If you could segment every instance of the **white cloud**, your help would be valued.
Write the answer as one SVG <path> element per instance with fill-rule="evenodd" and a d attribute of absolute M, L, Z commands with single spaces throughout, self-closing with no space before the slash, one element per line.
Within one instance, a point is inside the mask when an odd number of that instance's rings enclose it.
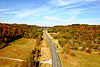
<path fill-rule="evenodd" d="M 43 8 L 31 9 L 26 9 L 26 12 L 25 10 L 21 11 L 15 15 L 17 16 L 15 17 L 22 18 L 27 17 L 32 15 L 33 16 L 40 16 L 40 14 L 44 14 L 44 13 L 48 12 L 49 7 L 47 8 L 45 8 L 41 7 Z"/>
<path fill-rule="evenodd" d="M 17 13 L 16 17 L 19 18 L 21 18 L 29 16 L 33 14 L 35 12 L 33 11 L 26 11 L 28 12 L 23 12 Z"/>
<path fill-rule="evenodd" d="M 88 9 L 72 9 L 66 12 L 64 12 L 64 14 L 69 15 L 71 16 L 69 20 L 73 20 L 78 19 L 76 17 L 83 12 L 87 10 Z"/>
<path fill-rule="evenodd" d="M 0 11 L 7 11 L 9 9 L 0 9 Z"/>
<path fill-rule="evenodd" d="M 97 0 L 52 0 L 51 4 L 53 4 L 57 6 L 62 6 L 72 4 L 79 3 L 88 2 L 92 2 Z"/>
<path fill-rule="evenodd" d="M 18 12 L 4 12 L 2 13 L 9 14 L 16 14 Z"/>
<path fill-rule="evenodd" d="M 77 7 L 83 4 L 75 4 L 77 5 L 68 6 L 61 9 L 66 9 L 70 8 Z"/>
<path fill-rule="evenodd" d="M 45 16 L 43 18 L 51 20 L 60 21 L 66 21 L 63 19 L 61 19 L 57 17 Z"/>
<path fill-rule="evenodd" d="M 55 17 L 45 16 L 42 18 L 49 19 L 58 19 Z"/>
<path fill-rule="evenodd" d="M 45 16 L 42 18 L 49 19 L 49 20 L 53 20 L 53 21 L 61 21 L 61 22 L 65 22 L 67 19 L 68 21 L 72 21 L 78 18 L 76 17 L 84 11 L 88 9 L 83 9 L 81 8 L 81 9 L 71 9 L 66 11 L 66 10 L 63 10 L 63 14 L 62 15 L 66 15 L 66 19 L 65 16 L 61 16 L 59 15 L 57 16 L 57 14 L 56 14 L 56 16 Z M 60 14 L 60 12 L 58 12 L 58 14 Z M 57 11 L 55 11 L 57 13 Z M 67 16 L 67 15 L 69 15 Z M 69 17 L 68 17 L 69 16 Z M 61 19 L 62 18 L 62 19 Z"/>

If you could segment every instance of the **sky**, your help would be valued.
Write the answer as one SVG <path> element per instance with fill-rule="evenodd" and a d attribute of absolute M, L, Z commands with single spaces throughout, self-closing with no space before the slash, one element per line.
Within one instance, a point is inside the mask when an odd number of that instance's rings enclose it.
<path fill-rule="evenodd" d="M 0 0 L 0 23 L 7 23 L 11 24 L 15 23 L 20 24 L 37 25 L 42 26 L 47 26 L 62 25 L 77 24 L 81 24 L 100 25 L 100 0 Z"/>

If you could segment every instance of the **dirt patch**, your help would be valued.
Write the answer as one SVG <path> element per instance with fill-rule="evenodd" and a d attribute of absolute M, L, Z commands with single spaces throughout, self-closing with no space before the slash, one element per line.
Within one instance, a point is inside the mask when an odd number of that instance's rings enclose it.
<path fill-rule="evenodd" d="M 49 49 L 46 45 L 46 41 L 43 41 L 41 45 L 41 56 L 42 54 L 40 61 L 48 61 L 46 60 L 50 59 Z"/>
<path fill-rule="evenodd" d="M 50 46 L 49 45 L 47 42 L 46 37 L 47 36 L 43 35 L 43 40 L 41 44 L 41 58 L 40 56 L 39 61 L 49 61 L 51 58 Z M 46 63 L 42 63 L 41 65 L 40 63 L 40 67 L 51 67 L 51 64 Z"/>
<path fill-rule="evenodd" d="M 68 54 L 67 58 L 68 59 L 64 58 L 64 55 L 60 53 L 61 57 L 61 61 L 62 60 L 67 63 L 71 63 L 70 64 L 74 66 L 72 67 L 77 67 L 77 63 L 74 59 L 73 61 L 69 55 Z"/>

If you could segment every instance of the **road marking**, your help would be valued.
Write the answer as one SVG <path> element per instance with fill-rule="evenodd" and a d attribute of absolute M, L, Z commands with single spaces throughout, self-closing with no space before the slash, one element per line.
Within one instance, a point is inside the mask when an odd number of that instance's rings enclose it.
<path fill-rule="evenodd" d="M 0 58 L 7 59 L 19 61 L 24 61 L 22 59 L 18 59 L 6 57 L 0 57 Z"/>
<path fill-rule="evenodd" d="M 47 60 L 49 61 L 40 61 L 40 63 L 47 63 L 52 64 L 52 59 Z"/>
<path fill-rule="evenodd" d="M 57 49 L 56 52 L 59 52 Z"/>

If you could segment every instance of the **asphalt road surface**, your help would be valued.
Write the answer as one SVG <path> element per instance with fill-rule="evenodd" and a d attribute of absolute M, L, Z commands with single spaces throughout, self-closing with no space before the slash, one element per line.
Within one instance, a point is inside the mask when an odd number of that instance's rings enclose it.
<path fill-rule="evenodd" d="M 61 67 L 61 64 L 59 56 L 57 51 L 56 50 L 56 49 L 52 41 L 51 41 L 46 33 L 46 32 L 45 30 L 45 34 L 51 48 L 52 56 L 52 67 Z"/>

